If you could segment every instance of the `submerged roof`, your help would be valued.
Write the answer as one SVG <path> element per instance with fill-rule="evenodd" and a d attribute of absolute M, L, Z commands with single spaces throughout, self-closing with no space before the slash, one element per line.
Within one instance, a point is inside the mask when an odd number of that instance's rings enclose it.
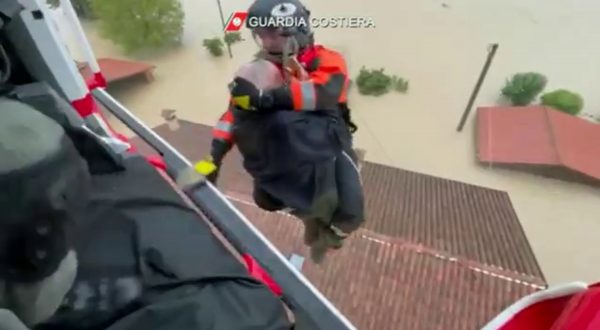
<path fill-rule="evenodd" d="M 505 307 L 521 297 L 545 285 L 543 276 L 513 209 L 508 195 L 504 192 L 365 162 L 362 169 L 368 216 L 366 226 L 350 239 L 346 247 L 332 256 L 322 268 L 306 261 L 302 272 L 361 329 L 474 329 L 483 325 Z M 264 212 L 253 205 L 251 198 L 251 181 L 240 165 L 240 155 L 233 151 L 225 163 L 218 186 L 234 203 L 282 252 L 308 255 L 302 241 L 302 227 L 298 220 L 284 214 Z M 186 156 L 195 161 L 207 154 L 210 141 L 210 129 L 206 126 L 180 120 L 180 129 L 171 132 L 165 123 L 154 130 Z M 150 152 L 142 143 L 137 143 L 143 153 Z"/>
<path fill-rule="evenodd" d="M 529 106 L 527 107 L 483 107 L 478 109 L 477 130 L 477 145 L 478 157 L 481 162 L 508 165 L 517 165 L 533 167 L 538 166 L 549 166 L 572 171 L 593 180 L 600 180 L 600 125 L 544 106 Z"/>
<path fill-rule="evenodd" d="M 97 60 L 101 70 L 108 84 L 109 83 L 114 82 L 129 78 L 138 75 L 143 75 L 151 71 L 156 67 L 153 65 L 144 63 L 118 59 L 106 58 L 101 58 Z M 79 66 L 79 69 L 82 75 L 86 80 L 92 77 L 92 73 L 89 67 L 85 64 Z"/>

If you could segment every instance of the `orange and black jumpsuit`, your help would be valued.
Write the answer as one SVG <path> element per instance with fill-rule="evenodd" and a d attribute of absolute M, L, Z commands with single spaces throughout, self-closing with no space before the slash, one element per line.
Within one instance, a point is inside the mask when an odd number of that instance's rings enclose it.
<path fill-rule="evenodd" d="M 349 81 L 346 63 L 342 55 L 335 51 L 317 45 L 306 50 L 298 56 L 298 60 L 306 69 L 310 78 L 306 80 L 300 80 L 292 78 L 288 86 L 283 86 L 272 91 L 275 109 L 292 109 L 296 111 L 306 111 L 321 110 L 340 111 L 343 118 L 351 128 L 356 126 L 350 120 L 347 104 L 347 93 Z M 211 154 L 216 163 L 220 163 L 227 152 L 231 149 L 234 144 L 232 131 L 235 119 L 231 103 L 229 108 L 220 118 L 213 130 L 213 142 Z"/>

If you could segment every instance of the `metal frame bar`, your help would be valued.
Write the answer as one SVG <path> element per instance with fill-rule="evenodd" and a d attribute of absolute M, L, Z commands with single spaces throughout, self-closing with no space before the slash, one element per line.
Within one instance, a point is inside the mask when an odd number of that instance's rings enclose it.
<path fill-rule="evenodd" d="M 471 94 L 466 107 L 462 115 L 459 123 L 457 127 L 457 131 L 461 132 L 467 120 L 473 106 L 473 105 L 490 67 L 493 59 L 499 46 L 497 43 L 490 45 L 488 51 L 488 55 L 479 76 L 475 86 Z"/>
<path fill-rule="evenodd" d="M 43 0 L 20 0 L 26 9 L 21 11 L 19 20 L 14 20 L 7 26 L 9 39 L 14 47 L 21 62 L 25 65 L 29 72 L 36 80 L 47 82 L 57 91 L 65 96 L 71 102 L 86 97 L 88 89 L 83 78 L 80 74 L 65 45 L 49 18 L 50 12 Z"/>
<path fill-rule="evenodd" d="M 231 44 L 227 43 L 226 41 L 227 39 L 226 38 L 227 32 L 225 31 L 226 23 L 225 19 L 224 18 L 222 6 L 220 0 L 216 0 L 217 4 L 221 21 L 222 22 L 222 26 L 224 38 L 228 51 L 229 57 L 232 58 L 233 58 L 233 56 L 231 48 Z"/>
<path fill-rule="evenodd" d="M 264 235 L 211 184 L 207 181 L 192 191 L 186 192 L 191 199 L 199 208 L 239 251 L 248 253 L 259 262 L 282 289 L 284 300 L 294 312 L 296 319 L 296 325 L 295 329 L 352 330 L 356 329 L 349 320 L 336 309 L 278 250 Z M 138 136 L 159 152 L 163 157 L 167 166 L 167 172 L 173 179 L 182 170 L 192 165 L 188 160 L 151 129 L 143 123 L 128 110 L 103 89 L 98 88 L 92 91 L 93 96 L 109 111 L 125 124 Z"/>

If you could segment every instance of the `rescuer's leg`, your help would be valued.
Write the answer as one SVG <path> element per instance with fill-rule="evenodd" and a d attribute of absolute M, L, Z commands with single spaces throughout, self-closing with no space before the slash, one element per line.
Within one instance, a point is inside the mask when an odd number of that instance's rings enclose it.
<path fill-rule="evenodd" d="M 333 216 L 332 221 L 332 225 L 339 229 L 344 233 L 349 234 L 355 231 L 363 224 L 365 217 L 363 188 L 355 154 L 351 150 L 347 152 L 342 152 L 342 154 L 338 159 L 336 165 L 336 178 L 339 200 L 338 207 Z"/>
<path fill-rule="evenodd" d="M 294 214 L 303 221 L 305 227 L 304 238 L 305 244 L 310 246 L 310 255 L 312 260 L 316 263 L 320 263 L 324 258 L 327 251 L 333 248 L 339 248 L 341 239 L 335 233 L 331 227 L 331 222 L 339 204 L 339 194 L 337 184 L 336 175 L 337 159 L 332 159 L 331 162 L 320 167 L 317 172 L 314 179 L 317 186 L 315 190 L 316 196 L 309 210 L 302 212 L 295 212 Z"/>
<path fill-rule="evenodd" d="M 305 221 L 307 233 L 311 235 L 309 244 L 311 247 L 311 257 L 314 262 L 319 263 L 323 260 L 328 251 L 334 249 L 339 249 L 343 246 L 343 242 L 350 234 L 358 229 L 364 221 L 364 203 L 363 194 L 360 176 L 356 163 L 353 151 L 348 152 L 344 152 L 336 159 L 335 174 L 335 178 L 337 187 L 337 208 L 326 225 L 319 225 L 319 222 L 311 222 Z M 313 228 L 309 228 L 312 224 Z"/>
<path fill-rule="evenodd" d="M 294 212 L 294 215 L 299 218 L 304 222 L 305 228 L 304 240 L 305 244 L 312 246 L 319 238 L 321 228 L 327 227 L 334 213 L 338 203 L 338 199 L 337 192 L 334 185 L 332 188 L 325 192 L 321 193 L 314 203 L 310 211 L 302 213 L 300 212 Z"/>
<path fill-rule="evenodd" d="M 253 198 L 257 206 L 266 211 L 273 212 L 281 210 L 285 208 L 285 205 L 280 201 L 272 196 L 264 190 L 258 186 L 259 185 L 254 184 L 253 194 Z"/>

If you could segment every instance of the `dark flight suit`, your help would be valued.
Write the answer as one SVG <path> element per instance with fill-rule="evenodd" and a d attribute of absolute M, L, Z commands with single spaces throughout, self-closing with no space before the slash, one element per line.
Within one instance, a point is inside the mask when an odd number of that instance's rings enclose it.
<path fill-rule="evenodd" d="M 362 190 L 350 133 L 355 127 L 349 118 L 347 103 L 347 91 L 349 82 L 345 60 L 339 53 L 321 46 L 313 46 L 298 56 L 299 62 L 303 64 L 310 77 L 306 80 L 291 79 L 290 84 L 276 89 L 273 93 L 276 108 L 281 111 L 262 113 L 247 113 L 230 105 L 213 129 L 212 157 L 218 165 L 235 143 L 244 157 L 244 167 L 255 178 L 254 198 L 257 205 L 265 210 L 274 211 L 287 207 L 292 208 L 299 217 L 316 217 L 339 228 L 346 233 L 356 230 L 364 220 L 364 210 Z"/>

